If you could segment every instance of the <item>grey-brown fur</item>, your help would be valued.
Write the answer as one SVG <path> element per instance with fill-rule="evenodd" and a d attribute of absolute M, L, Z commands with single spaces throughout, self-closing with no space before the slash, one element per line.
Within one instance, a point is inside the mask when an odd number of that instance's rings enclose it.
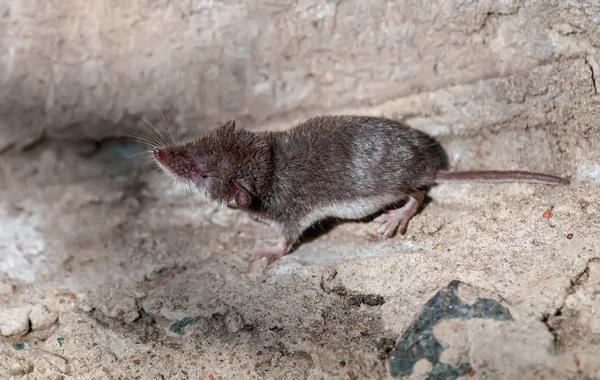
<path fill-rule="evenodd" d="M 308 226 L 326 217 L 357 219 L 370 215 L 434 185 L 438 171 L 451 179 L 447 171 L 447 158 L 442 148 L 433 138 L 400 122 L 388 119 L 362 116 L 325 116 L 312 118 L 285 132 L 269 132 L 255 133 L 235 128 L 235 122 L 230 122 L 192 143 L 182 146 L 165 148 L 155 153 L 160 164 L 168 172 L 193 183 L 209 200 L 247 211 L 254 219 L 263 221 L 278 229 L 291 245 Z M 459 179 L 474 180 L 472 176 Z"/>
<path fill-rule="evenodd" d="M 187 178 L 181 172 L 175 173 L 193 182 L 199 187 L 207 187 L 209 199 L 223 203 L 227 193 L 227 180 L 236 178 L 249 192 L 253 199 L 252 204 L 247 210 L 253 217 L 276 224 L 287 238 L 294 239 L 299 236 L 299 220 L 319 206 L 351 201 L 384 193 L 398 194 L 398 201 L 412 190 L 433 185 L 436 171 L 445 168 L 446 159 L 439 145 L 430 137 L 399 122 L 381 118 L 357 116 L 330 116 L 312 118 L 288 131 L 255 133 L 235 128 L 232 122 L 213 131 L 198 141 L 183 146 L 170 148 L 179 157 L 171 161 L 172 169 L 204 166 L 209 178 L 192 178 L 199 173 L 191 169 L 191 177 Z"/>
<path fill-rule="evenodd" d="M 273 133 L 274 159 L 272 191 L 264 200 L 268 215 L 286 226 L 285 230 L 291 230 L 289 237 L 301 233 L 296 227 L 302 218 L 321 205 L 351 202 L 359 198 L 367 198 L 382 194 L 398 194 L 396 202 L 415 189 L 431 186 L 437 170 L 443 168 L 444 159 L 435 155 L 437 144 L 427 135 L 394 121 L 380 118 L 353 116 L 332 116 L 311 118 L 287 132 Z M 357 219 L 367 215 L 356 215 Z"/>

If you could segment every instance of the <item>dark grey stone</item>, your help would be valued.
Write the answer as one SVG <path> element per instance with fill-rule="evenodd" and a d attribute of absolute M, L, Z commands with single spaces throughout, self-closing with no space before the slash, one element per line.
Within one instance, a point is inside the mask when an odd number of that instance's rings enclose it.
<path fill-rule="evenodd" d="M 447 287 L 438 291 L 425 305 L 420 315 L 407 330 L 396 345 L 390 356 L 390 372 L 393 377 L 407 376 L 411 374 L 416 363 L 422 359 L 427 359 L 434 367 L 426 378 L 430 380 L 439 379 L 454 379 L 468 373 L 471 363 L 464 362 L 455 367 L 439 361 L 441 354 L 448 346 L 443 342 L 435 338 L 433 334 L 433 327 L 442 320 L 457 318 L 466 320 L 474 318 L 482 318 L 503 321 L 512 319 L 508 309 L 491 299 L 479 298 L 471 305 L 467 304 L 458 297 L 459 280 L 452 280 Z"/>

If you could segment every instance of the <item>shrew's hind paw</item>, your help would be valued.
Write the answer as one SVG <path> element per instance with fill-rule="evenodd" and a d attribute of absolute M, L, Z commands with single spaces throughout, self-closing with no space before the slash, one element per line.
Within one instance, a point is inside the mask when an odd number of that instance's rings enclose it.
<path fill-rule="evenodd" d="M 405 233 L 410 220 L 417 212 L 424 199 L 424 194 L 421 192 L 416 192 L 409 195 L 409 198 L 406 204 L 402 208 L 387 211 L 373 220 L 376 222 L 381 223 L 381 227 L 378 230 L 378 234 L 384 238 L 389 238 L 395 235 L 397 231 L 403 234 Z"/>

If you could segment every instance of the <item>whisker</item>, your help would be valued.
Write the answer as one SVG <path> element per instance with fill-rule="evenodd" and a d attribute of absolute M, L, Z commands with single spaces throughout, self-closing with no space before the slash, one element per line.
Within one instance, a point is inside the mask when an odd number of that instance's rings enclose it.
<path fill-rule="evenodd" d="M 186 192 L 190 197 L 194 198 L 194 196 L 193 185 L 191 181 L 186 181 L 182 184 L 184 189 Z"/>
<path fill-rule="evenodd" d="M 146 119 L 140 115 L 136 113 L 137 116 L 139 117 L 151 127 L 158 134 L 160 142 L 164 145 L 168 145 L 164 139 L 164 136 Z"/>
<path fill-rule="evenodd" d="M 142 142 L 149 146 L 153 148 L 160 148 L 161 146 L 158 142 L 151 140 L 148 138 L 142 136 L 128 135 L 124 135 L 124 136 L 134 140 L 134 141 L 138 142 Z"/>
<path fill-rule="evenodd" d="M 173 192 L 173 189 L 175 184 L 176 183 L 172 182 L 170 188 L 168 192 L 166 192 L 165 197 L 161 200 L 157 206 L 159 209 L 162 206 L 168 197 L 169 195 L 169 193 Z"/>
<path fill-rule="evenodd" d="M 151 197 L 155 195 L 161 191 L 165 190 L 169 185 L 173 186 L 173 181 L 171 181 L 171 177 L 170 179 L 168 176 L 166 181 L 162 180 L 160 183 L 160 186 L 157 187 L 156 190 L 146 195 L 149 197 Z"/>
<path fill-rule="evenodd" d="M 167 131 L 174 145 L 176 145 L 175 139 L 174 139 L 169 127 L 169 124 L 168 124 L 164 115 L 161 109 L 157 103 L 156 105 L 162 117 L 164 122 L 167 129 Z"/>
<path fill-rule="evenodd" d="M 164 183 L 156 189 L 157 190 L 147 195 L 148 197 L 152 197 L 158 193 L 159 192 L 167 188 L 168 183 Z"/>
<path fill-rule="evenodd" d="M 125 158 L 129 159 L 136 156 L 144 154 L 151 154 L 153 153 L 152 150 L 145 150 L 143 151 L 129 155 Z"/>
<path fill-rule="evenodd" d="M 181 141 L 183 137 L 183 133 L 185 133 L 185 118 L 183 110 L 184 98 L 184 73 L 182 70 L 181 75 L 181 96 L 180 105 L 179 109 L 181 117 L 181 127 L 179 131 L 179 140 Z"/>
<path fill-rule="evenodd" d="M 123 136 L 128 138 L 128 140 L 132 139 L 137 141 L 150 142 L 150 143 L 158 145 L 158 142 L 147 137 L 139 135 L 123 134 Z"/>
<path fill-rule="evenodd" d="M 152 158 L 149 160 L 140 167 L 140 169 L 142 169 L 149 164 L 154 163 L 154 159 Z"/>
<path fill-rule="evenodd" d="M 149 141 L 158 146 L 163 146 L 165 145 L 162 138 L 162 135 L 157 135 L 154 131 L 150 130 L 145 130 L 149 132 L 149 136 L 148 137 L 140 136 L 136 136 L 136 137 L 145 139 L 145 141 Z M 147 123 L 149 123 L 148 121 L 144 119 Z M 151 124 L 150 125 L 155 129 Z"/>

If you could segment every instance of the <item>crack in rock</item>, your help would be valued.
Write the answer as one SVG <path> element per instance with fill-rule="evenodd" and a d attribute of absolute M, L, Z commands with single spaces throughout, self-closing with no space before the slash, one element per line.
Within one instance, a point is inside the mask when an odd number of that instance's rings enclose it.
<path fill-rule="evenodd" d="M 600 88 L 600 66 L 597 61 L 594 55 L 588 55 L 585 60 L 587 65 L 590 67 L 591 73 L 592 85 L 594 90 L 594 94 L 598 94 L 598 92 Z"/>
<path fill-rule="evenodd" d="M 573 278 L 570 281 L 570 286 L 567 290 L 565 300 L 562 305 L 551 314 L 545 314 L 541 320 L 547 327 L 549 331 L 554 337 L 554 344 L 557 351 L 563 350 L 571 338 L 585 332 L 581 331 L 577 332 L 577 328 L 578 321 L 577 316 L 581 311 L 583 306 L 577 304 L 569 306 L 567 300 L 573 295 L 580 291 L 584 285 L 590 280 L 590 264 L 600 262 L 600 258 L 591 258 L 585 268 Z"/>
<path fill-rule="evenodd" d="M 320 285 L 321 290 L 328 294 L 334 293 L 335 294 L 346 299 L 347 303 L 351 306 L 358 307 L 362 305 L 369 306 L 380 306 L 384 304 L 385 300 L 383 296 L 375 294 L 369 294 L 355 293 L 348 290 L 345 286 L 338 284 L 330 287 L 326 284 L 337 277 L 337 271 L 334 270 L 327 278 L 322 278 Z"/>

